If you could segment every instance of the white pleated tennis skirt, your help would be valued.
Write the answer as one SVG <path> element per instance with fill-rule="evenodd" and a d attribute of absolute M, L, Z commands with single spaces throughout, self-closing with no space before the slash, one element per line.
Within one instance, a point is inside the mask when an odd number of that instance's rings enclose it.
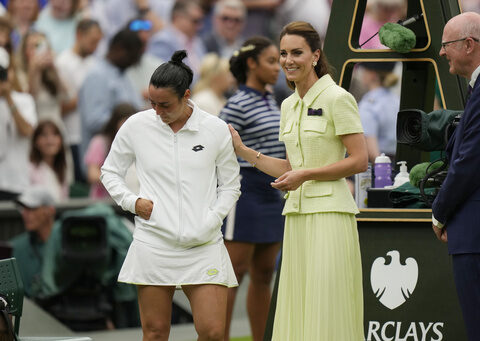
<path fill-rule="evenodd" d="M 215 284 L 230 287 L 239 286 L 228 253 L 222 239 L 216 244 L 207 244 L 192 248 L 186 249 L 176 249 L 170 250 L 160 249 L 153 245 L 134 239 L 130 246 L 119 275 L 118 280 L 120 282 L 139 285 L 179 286 L 186 285 Z"/>

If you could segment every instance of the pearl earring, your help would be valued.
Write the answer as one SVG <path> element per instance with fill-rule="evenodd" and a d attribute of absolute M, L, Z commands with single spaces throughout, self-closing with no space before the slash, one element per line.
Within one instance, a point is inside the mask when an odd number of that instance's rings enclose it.
<path fill-rule="evenodd" d="M 317 61 L 313 61 L 313 63 L 312 64 L 314 68 L 317 64 Z"/>

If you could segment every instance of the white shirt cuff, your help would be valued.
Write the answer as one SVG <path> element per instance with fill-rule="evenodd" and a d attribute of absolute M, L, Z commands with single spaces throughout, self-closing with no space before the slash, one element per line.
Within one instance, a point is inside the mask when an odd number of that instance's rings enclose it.
<path fill-rule="evenodd" d="M 433 215 L 432 213 L 432 223 L 439 228 L 443 228 L 444 226 L 444 224 L 438 221 Z"/>

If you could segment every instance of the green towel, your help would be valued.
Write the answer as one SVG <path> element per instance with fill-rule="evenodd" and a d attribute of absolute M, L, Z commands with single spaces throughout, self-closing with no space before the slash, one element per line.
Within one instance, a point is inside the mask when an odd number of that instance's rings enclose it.
<path fill-rule="evenodd" d="M 414 186 L 408 182 L 392 190 L 389 195 L 389 198 L 392 203 L 394 208 L 430 208 L 430 206 L 424 199 L 421 195 L 419 188 Z M 434 188 L 427 188 L 423 190 L 427 196 L 428 196 L 429 200 L 433 200 L 436 189 Z"/>

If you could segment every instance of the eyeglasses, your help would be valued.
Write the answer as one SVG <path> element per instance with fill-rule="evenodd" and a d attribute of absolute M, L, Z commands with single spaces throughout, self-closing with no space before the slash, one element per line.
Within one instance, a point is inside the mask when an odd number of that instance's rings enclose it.
<path fill-rule="evenodd" d="M 237 24 L 238 24 L 242 23 L 244 19 L 241 17 L 233 17 L 225 15 L 224 15 L 220 17 L 220 20 L 224 22 L 231 22 Z"/>
<path fill-rule="evenodd" d="M 476 42 L 479 42 L 479 39 L 472 37 L 466 37 L 464 38 L 458 39 L 445 42 L 441 42 L 441 47 L 442 49 L 446 49 L 446 47 L 450 44 L 457 42 L 464 41 L 470 38 L 471 39 Z"/>

